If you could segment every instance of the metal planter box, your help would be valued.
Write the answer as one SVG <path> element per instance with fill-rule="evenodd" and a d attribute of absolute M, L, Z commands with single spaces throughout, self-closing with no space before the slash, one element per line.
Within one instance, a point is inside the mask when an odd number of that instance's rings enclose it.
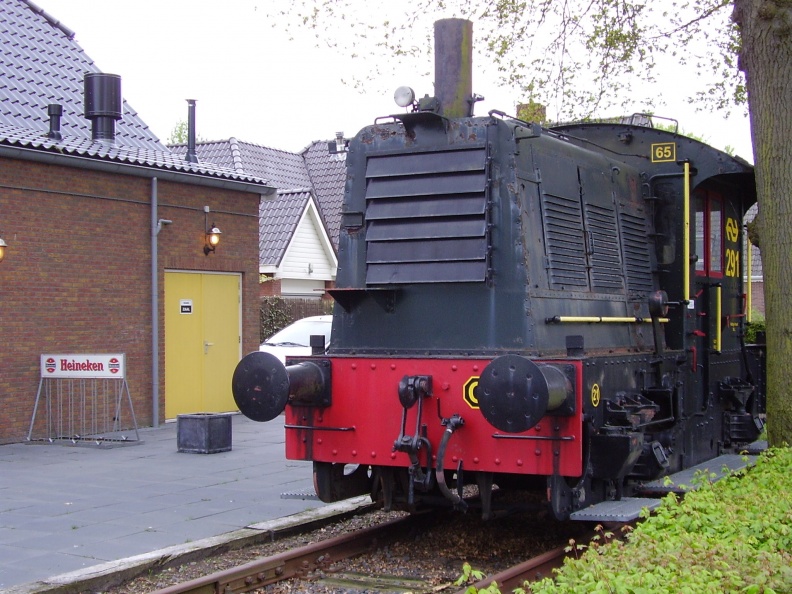
<path fill-rule="evenodd" d="M 193 414 L 177 415 L 177 444 L 178 452 L 209 454 L 230 451 L 232 447 L 232 415 L 221 413 L 197 413 Z"/>

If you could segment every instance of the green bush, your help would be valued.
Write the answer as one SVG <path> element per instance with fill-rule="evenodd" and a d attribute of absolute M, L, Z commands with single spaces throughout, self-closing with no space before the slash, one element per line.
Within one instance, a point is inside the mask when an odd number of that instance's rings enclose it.
<path fill-rule="evenodd" d="M 293 321 L 288 302 L 283 297 L 262 297 L 260 303 L 260 342 L 264 341 L 276 332 L 290 324 Z"/>
<path fill-rule="evenodd" d="M 748 344 L 764 343 L 764 336 L 766 332 L 766 323 L 763 319 L 747 323 L 745 327 L 745 342 Z"/>
<path fill-rule="evenodd" d="M 789 497 L 792 487 L 792 448 L 776 448 L 763 453 L 755 466 L 712 484 L 707 476 L 698 476 L 701 486 L 681 499 L 669 494 L 653 515 L 637 526 L 625 541 L 612 540 L 603 544 L 594 544 L 577 559 L 568 559 L 553 579 L 526 586 L 526 590 L 536 594 L 601 593 L 658 594 L 739 592 L 749 594 L 771 594 L 792 591 L 792 508 Z"/>

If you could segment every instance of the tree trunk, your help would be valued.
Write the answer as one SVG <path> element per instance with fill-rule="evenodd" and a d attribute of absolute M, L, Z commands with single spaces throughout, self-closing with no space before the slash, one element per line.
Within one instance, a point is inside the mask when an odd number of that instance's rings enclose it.
<path fill-rule="evenodd" d="M 759 208 L 762 213 L 760 223 L 767 329 L 767 401 L 768 435 L 771 446 L 792 441 L 792 318 L 792 295 L 788 292 L 792 286 L 792 0 L 735 0 L 733 19 L 739 25 L 742 45 L 740 63 L 746 77 Z"/>

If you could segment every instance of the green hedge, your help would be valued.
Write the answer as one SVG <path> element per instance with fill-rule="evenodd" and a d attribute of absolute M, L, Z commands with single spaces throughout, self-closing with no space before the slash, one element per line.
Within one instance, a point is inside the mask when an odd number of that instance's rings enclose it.
<path fill-rule="evenodd" d="M 680 500 L 670 493 L 652 516 L 640 524 L 629 536 L 627 542 L 615 541 L 593 546 L 582 553 L 580 559 L 569 560 L 554 579 L 532 585 L 530 591 L 536 593 L 626 593 L 635 594 L 743 592 L 749 594 L 792 592 L 792 508 L 790 497 L 792 490 L 792 448 L 777 448 L 764 453 L 755 466 L 712 484 L 707 476 L 699 477 L 700 487 Z"/>
<path fill-rule="evenodd" d="M 629 594 L 687 594 L 710 593 L 778 594 L 792 591 L 792 448 L 774 448 L 762 454 L 755 465 L 717 482 L 711 482 L 715 475 L 698 475 L 695 480 L 697 488 L 680 499 L 673 494 L 666 495 L 661 506 L 622 541 L 598 527 L 599 536 L 588 548 L 571 540 L 568 550 L 578 556 L 568 559 L 554 577 L 514 591 L 538 594 L 600 593 Z M 471 582 L 481 577 L 466 564 L 458 584 Z M 491 586 L 481 592 L 498 593 L 497 587 Z M 471 587 L 466 592 L 475 594 L 475 588 Z"/>

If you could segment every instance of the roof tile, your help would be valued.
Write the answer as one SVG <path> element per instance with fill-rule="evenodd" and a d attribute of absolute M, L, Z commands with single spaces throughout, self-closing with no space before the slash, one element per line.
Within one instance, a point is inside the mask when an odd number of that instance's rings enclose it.
<path fill-rule="evenodd" d="M 263 177 L 215 165 L 186 163 L 180 156 L 172 154 L 156 137 L 126 101 L 122 105 L 123 117 L 116 124 L 116 136 L 113 142 L 93 141 L 91 122 L 83 117 L 83 79 L 86 72 L 100 72 L 93 62 L 73 39 L 75 33 L 28 0 L 0 0 L 0 145 L 125 163 L 261 185 L 267 184 Z M 62 106 L 61 129 L 63 140 L 55 141 L 46 137 L 50 127 L 47 106 L 55 102 Z"/>
<path fill-rule="evenodd" d="M 346 175 L 346 153 L 330 154 L 327 148 L 327 141 L 322 142 L 316 141 L 301 152 L 322 214 L 331 240 L 337 251 L 339 237 L 342 205 L 344 196 Z"/>
<path fill-rule="evenodd" d="M 345 154 L 333 155 L 328 152 L 328 141 L 316 141 L 299 153 L 292 153 L 231 138 L 219 141 L 203 141 L 196 143 L 196 153 L 200 163 L 210 163 L 234 169 L 240 173 L 265 177 L 279 190 L 277 199 L 262 201 L 260 208 L 260 254 L 262 266 L 278 266 L 309 199 L 313 196 L 332 243 L 337 250 L 346 172 Z M 170 147 L 174 154 L 185 156 L 188 148 L 184 143 Z"/>
<path fill-rule="evenodd" d="M 46 105 L 57 102 L 63 106 L 64 115 L 62 132 L 67 135 L 91 139 L 91 122 L 83 117 L 83 77 L 85 73 L 100 71 L 73 38 L 74 33 L 31 2 L 24 0 L 3 0 L 0 4 L 0 77 L 10 83 L 0 86 L 0 102 L 5 106 L 0 113 L 0 123 L 17 128 L 33 128 L 45 134 L 50 126 Z M 126 101 L 122 105 L 123 118 L 116 123 L 117 144 L 152 150 L 167 150 Z"/>
<path fill-rule="evenodd" d="M 301 156 L 293 153 L 238 140 L 233 137 L 227 140 L 196 143 L 196 152 L 200 161 L 206 161 L 243 171 L 247 174 L 268 179 L 277 189 L 289 189 L 310 187 L 311 182 Z M 181 155 L 186 155 L 187 148 L 185 144 L 170 145 L 172 152 Z"/>
<path fill-rule="evenodd" d="M 91 157 L 134 165 L 151 167 L 187 173 L 195 173 L 209 177 L 261 184 L 265 184 L 266 180 L 239 172 L 229 168 L 206 163 L 192 164 L 187 162 L 180 156 L 167 151 L 150 150 L 88 139 L 65 138 L 58 142 L 35 130 L 10 126 L 0 123 L 0 145 L 85 157 Z"/>

